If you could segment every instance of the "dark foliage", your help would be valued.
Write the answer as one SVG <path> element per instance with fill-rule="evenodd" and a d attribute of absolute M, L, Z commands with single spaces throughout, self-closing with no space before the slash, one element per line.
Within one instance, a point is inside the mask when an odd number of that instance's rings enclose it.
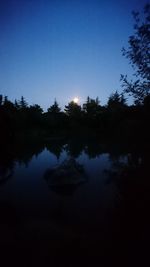
<path fill-rule="evenodd" d="M 65 106 L 65 111 L 61 111 L 56 100 L 53 105 L 49 108 L 47 112 L 44 112 L 42 108 L 37 104 L 29 106 L 22 96 L 21 101 L 15 100 L 15 103 L 11 102 L 8 98 L 1 95 L 0 100 L 0 114 L 1 136 L 2 137 L 7 139 L 22 133 L 28 135 L 28 134 L 37 135 L 66 135 L 72 132 L 72 135 L 81 133 L 94 132 L 104 135 L 110 136 L 110 134 L 117 137 L 121 135 L 133 139 L 143 138 L 147 141 L 149 133 L 148 128 L 150 109 L 150 101 L 149 96 L 145 97 L 142 105 L 136 105 L 128 106 L 123 94 L 120 94 L 116 91 L 115 93 L 110 95 L 106 106 L 101 106 L 98 99 L 95 100 L 88 97 L 86 102 L 82 106 L 72 102 Z"/>
<path fill-rule="evenodd" d="M 129 81 L 127 75 L 121 75 L 121 79 L 123 82 L 124 91 L 129 94 L 133 96 L 136 104 L 140 104 L 143 103 L 145 97 L 150 94 L 150 6 L 148 3 L 144 8 L 144 13 L 134 12 L 133 13 L 133 17 L 135 22 L 134 29 L 134 33 L 133 35 L 129 37 L 129 46 L 127 49 L 123 48 L 122 51 L 123 55 L 128 58 L 135 72 L 135 75 L 136 79 Z"/>

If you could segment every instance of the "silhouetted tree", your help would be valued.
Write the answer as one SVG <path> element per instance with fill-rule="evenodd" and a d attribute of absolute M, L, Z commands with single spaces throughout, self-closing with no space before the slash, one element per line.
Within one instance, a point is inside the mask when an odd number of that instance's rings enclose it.
<path fill-rule="evenodd" d="M 22 95 L 19 105 L 20 103 L 20 108 L 22 109 L 26 109 L 28 106 L 28 104 L 23 96 Z"/>
<path fill-rule="evenodd" d="M 81 106 L 76 103 L 75 104 L 72 100 L 66 107 L 65 105 L 65 111 L 68 116 L 76 118 L 80 117 L 81 113 Z"/>
<path fill-rule="evenodd" d="M 108 133 L 110 130 L 113 135 L 114 133 L 114 136 L 121 136 L 124 131 L 125 126 L 126 114 L 128 107 L 126 103 L 126 100 L 123 94 L 119 94 L 116 90 L 116 92 L 111 94 L 108 99 L 108 101 L 106 107 L 106 117 L 105 115 L 106 123 L 105 123 Z"/>
<path fill-rule="evenodd" d="M 35 104 L 33 105 L 32 105 L 28 108 L 32 111 L 30 112 L 33 112 L 37 114 L 42 114 L 43 113 L 43 109 L 39 106 L 41 105 Z"/>
<path fill-rule="evenodd" d="M 23 96 L 22 95 L 21 100 L 18 100 L 20 101 L 15 100 L 15 106 L 17 110 L 17 119 L 16 126 L 17 124 L 17 129 L 22 129 L 27 130 L 29 126 L 28 124 L 29 118 L 29 107 L 27 102 Z"/>
<path fill-rule="evenodd" d="M 17 110 L 19 110 L 20 106 L 18 101 L 15 99 L 15 101 L 14 106 L 15 106 Z"/>
<path fill-rule="evenodd" d="M 43 109 L 37 104 L 33 104 L 35 105 L 32 105 L 28 108 L 27 113 L 28 117 L 27 117 L 29 125 L 31 126 L 29 127 L 33 127 L 32 128 L 36 126 L 36 127 L 40 128 L 38 127 L 41 127 L 42 121 L 42 117 Z"/>
<path fill-rule="evenodd" d="M 8 101 L 8 97 L 6 96 L 4 97 L 3 106 L 6 111 L 6 112 L 10 114 L 11 117 L 12 114 L 10 113 L 15 111 L 15 107 L 13 103 L 9 100 Z"/>
<path fill-rule="evenodd" d="M 64 127 L 65 129 L 66 121 L 66 114 L 63 113 L 65 112 L 61 112 L 61 108 L 60 108 L 58 103 L 55 98 L 54 103 L 54 104 L 50 106 L 47 110 L 47 112 L 43 114 L 45 128 L 46 128 L 52 132 L 56 132 L 56 130 L 59 131 L 63 129 Z"/>
<path fill-rule="evenodd" d="M 108 100 L 107 104 L 107 108 L 111 110 L 116 110 L 126 107 L 126 99 L 125 99 L 123 94 L 120 94 L 116 91 L 115 93 L 111 94 Z"/>
<path fill-rule="evenodd" d="M 94 127 L 99 128 L 102 123 L 102 114 L 104 110 L 103 109 L 98 98 L 98 96 L 96 99 L 92 99 L 88 96 L 86 101 L 87 102 L 83 104 L 84 117 L 84 121 L 86 125 L 86 126 L 90 127 Z"/>
<path fill-rule="evenodd" d="M 3 100 L 3 96 L 1 94 L 0 96 L 0 107 L 2 104 Z"/>
<path fill-rule="evenodd" d="M 14 130 L 14 126 L 16 111 L 14 104 L 9 100 L 7 96 L 1 96 L 0 116 L 0 123 L 1 131 L 1 135 L 7 138 L 8 137 L 12 137 L 13 135 Z"/>
<path fill-rule="evenodd" d="M 127 75 L 121 75 L 121 79 L 123 82 L 124 92 L 128 93 L 128 94 L 133 96 L 135 100 L 135 104 L 142 104 L 145 96 L 147 96 L 150 92 L 150 6 L 148 3 L 144 8 L 144 15 L 139 13 L 140 12 L 133 12 L 133 17 L 135 22 L 134 29 L 134 33 L 133 35 L 129 37 L 129 42 L 128 40 L 129 45 L 128 49 L 122 48 L 123 56 L 125 56 L 129 59 L 130 63 L 134 69 L 137 80 L 133 81 L 134 80 L 128 81 Z M 143 22 L 142 20 L 143 17 Z"/>
<path fill-rule="evenodd" d="M 83 104 L 83 109 L 86 114 L 94 116 L 99 113 L 100 109 L 100 102 L 98 98 L 98 97 L 95 99 L 91 99 L 88 95 L 86 103 Z"/>
<path fill-rule="evenodd" d="M 47 109 L 47 110 L 49 113 L 58 114 L 61 110 L 61 109 L 58 104 L 55 98 L 54 104 Z"/>

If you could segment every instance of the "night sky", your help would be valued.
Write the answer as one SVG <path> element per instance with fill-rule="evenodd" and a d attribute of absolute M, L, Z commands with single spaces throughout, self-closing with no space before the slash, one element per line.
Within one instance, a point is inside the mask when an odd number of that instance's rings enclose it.
<path fill-rule="evenodd" d="M 76 96 L 78 96 L 81 102 L 85 101 L 88 95 L 94 99 L 98 95 L 102 105 L 106 103 L 109 95 L 116 90 L 121 91 L 120 74 L 127 74 L 131 75 L 132 70 L 127 59 L 122 56 L 121 50 L 123 46 L 127 47 L 128 38 L 133 32 L 133 19 L 131 14 L 132 10 L 141 10 L 146 2 L 139 0 L 61 0 L 0 0 L 0 94 L 7 95 L 11 100 L 18 99 L 23 95 L 27 100 L 29 104 L 38 103 L 45 109 L 52 104 L 55 97 L 62 107 Z"/>

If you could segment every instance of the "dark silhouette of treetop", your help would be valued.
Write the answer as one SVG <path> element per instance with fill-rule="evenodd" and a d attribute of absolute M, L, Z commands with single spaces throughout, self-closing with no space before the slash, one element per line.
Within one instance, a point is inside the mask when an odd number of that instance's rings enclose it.
<path fill-rule="evenodd" d="M 130 95 L 134 96 L 135 102 L 136 104 L 140 104 L 143 103 L 144 97 L 148 95 L 150 92 L 150 4 L 146 4 L 144 8 L 144 12 L 143 13 L 135 12 L 132 13 L 135 22 L 134 27 L 134 32 L 132 36 L 130 36 L 128 42 L 129 46 L 127 49 L 123 48 L 122 50 L 123 56 L 124 56 L 129 59 L 129 61 L 132 66 L 134 70 L 134 75 L 137 79 L 135 81 L 131 80 L 129 83 L 127 75 L 121 75 L 121 79 L 123 82 L 124 91 Z"/>
<path fill-rule="evenodd" d="M 39 106 L 41 105 L 35 104 L 31 106 L 30 105 L 30 109 L 33 113 L 34 112 L 41 114 L 43 113 L 43 109 Z"/>
<path fill-rule="evenodd" d="M 100 110 L 100 104 L 99 106 L 100 101 L 99 101 L 98 97 L 95 99 L 91 99 L 88 95 L 87 100 L 85 104 L 83 104 L 83 109 L 86 114 L 91 115 L 96 115 Z"/>
<path fill-rule="evenodd" d="M 3 105 L 4 109 L 6 112 L 10 112 L 10 116 L 11 114 L 12 116 L 11 112 L 14 112 L 15 111 L 15 107 L 13 103 L 9 100 L 8 101 L 8 97 L 6 96 L 4 96 L 3 101 Z"/>
<path fill-rule="evenodd" d="M 26 109 L 28 106 L 28 104 L 23 96 L 22 96 L 20 101 L 19 104 L 21 109 Z"/>
<path fill-rule="evenodd" d="M 79 116 L 81 113 L 81 106 L 76 103 L 73 101 L 72 101 L 68 103 L 69 104 L 65 106 L 65 111 L 68 116 L 75 117 Z"/>
<path fill-rule="evenodd" d="M 47 109 L 47 110 L 49 113 L 58 114 L 61 110 L 61 109 L 58 104 L 55 98 L 54 104 Z"/>
<path fill-rule="evenodd" d="M 3 97 L 4 96 L 0 95 L 0 107 L 2 105 Z"/>
<path fill-rule="evenodd" d="M 114 110 L 125 107 L 126 105 L 126 99 L 125 99 L 123 94 L 120 94 L 116 91 L 115 93 L 111 94 L 108 100 L 107 105 L 108 109 L 113 110 Z"/>
<path fill-rule="evenodd" d="M 19 102 L 15 99 L 15 101 L 14 105 L 17 110 L 19 110 L 20 106 Z"/>

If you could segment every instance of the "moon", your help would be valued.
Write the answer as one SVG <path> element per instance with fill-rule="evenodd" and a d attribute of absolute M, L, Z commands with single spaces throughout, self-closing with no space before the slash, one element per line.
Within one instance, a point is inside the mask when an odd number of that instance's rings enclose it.
<path fill-rule="evenodd" d="M 79 98 L 77 97 L 76 96 L 73 100 L 74 103 L 77 104 L 79 103 Z"/>

